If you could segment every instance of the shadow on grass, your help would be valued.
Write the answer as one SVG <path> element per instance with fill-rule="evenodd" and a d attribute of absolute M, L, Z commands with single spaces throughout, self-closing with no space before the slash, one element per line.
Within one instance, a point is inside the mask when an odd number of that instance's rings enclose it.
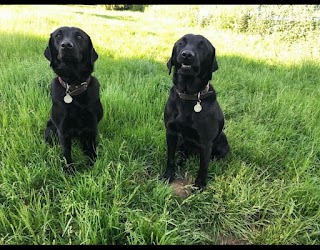
<path fill-rule="evenodd" d="M 305 123 L 308 109 L 310 113 L 319 116 L 318 104 L 314 103 L 312 97 L 319 98 L 319 88 L 317 84 L 319 77 L 319 66 L 314 62 L 307 61 L 302 64 L 289 66 L 270 64 L 235 56 L 218 56 L 219 70 L 213 74 L 212 82 L 218 94 L 218 100 L 226 118 L 227 135 L 232 149 L 231 154 L 238 160 L 250 163 L 269 164 L 273 158 L 265 157 L 264 153 L 257 154 L 257 142 L 266 143 L 262 147 L 262 153 L 274 143 L 287 143 L 288 147 L 298 147 L 299 143 L 292 144 L 291 140 L 304 140 L 295 136 L 299 133 L 303 135 L 306 129 L 312 131 L 314 125 Z M 108 138 L 108 146 L 102 139 L 100 143 L 102 150 L 107 150 L 112 140 L 120 147 L 122 141 L 126 141 L 131 146 L 127 149 L 138 158 L 141 153 L 150 161 L 165 166 L 165 131 L 163 121 L 163 111 L 171 85 L 172 75 L 168 75 L 166 65 L 149 58 L 114 58 L 118 51 L 100 52 L 97 48 L 98 57 L 93 74 L 99 79 L 101 86 L 101 98 L 104 109 L 104 116 L 99 125 L 100 138 Z M 12 70 L 25 75 L 26 82 L 38 85 L 38 96 L 43 98 L 42 103 L 50 103 L 49 94 L 49 86 L 53 73 L 43 53 L 48 41 L 34 36 L 27 36 L 20 34 L 1 34 L 2 41 L 6 41 L 6 50 L 0 51 L 2 65 L 8 57 L 5 51 L 9 52 L 11 58 L 18 59 L 22 65 L 25 62 L 34 62 L 38 67 L 31 66 L 29 71 Z M 37 140 L 41 140 L 48 116 L 38 118 L 43 120 L 43 128 L 34 128 L 41 131 Z M 283 156 L 280 161 L 283 165 L 288 156 Z M 4 79 L 10 78 L 9 73 L 4 72 Z M 32 83 L 33 75 L 38 75 L 36 82 Z M 291 105 L 298 111 L 289 112 Z M 296 131 L 285 129 L 292 125 Z M 305 106 L 299 104 L 297 100 L 305 102 Z M 13 84 L 22 84 L 13 80 Z M 278 129 L 274 137 L 275 126 Z M 163 167 L 157 166 L 157 172 Z M 198 169 L 195 163 L 194 172 Z M 17 64 L 17 68 L 22 66 Z"/>
<path fill-rule="evenodd" d="M 197 225 L 204 218 L 211 222 L 201 225 L 201 233 L 211 236 L 223 232 L 233 232 L 236 221 L 231 218 L 241 218 L 230 214 L 233 206 L 238 208 L 238 204 L 227 203 L 237 201 L 233 192 L 253 183 L 260 187 L 258 180 L 263 174 L 281 182 L 285 178 L 289 180 L 294 179 L 299 171 L 304 175 L 303 168 L 311 164 L 316 156 L 319 134 L 318 124 L 319 112 L 319 66 L 312 61 L 290 66 L 269 64 L 236 56 L 218 56 L 219 69 L 213 76 L 212 82 L 218 94 L 218 99 L 226 118 L 226 132 L 231 148 L 231 154 L 226 159 L 211 164 L 209 170 L 208 191 L 187 202 L 196 202 L 195 206 L 181 206 Z M 119 199 L 124 199 L 132 186 L 136 189 L 136 183 L 142 179 L 141 186 L 164 171 L 166 159 L 165 131 L 163 121 L 163 110 L 172 83 L 165 64 L 149 58 L 138 58 L 114 57 L 118 51 L 101 52 L 97 49 L 99 56 L 93 73 L 98 79 L 101 85 L 101 98 L 104 109 L 104 116 L 99 126 L 98 158 L 94 170 L 99 174 L 91 181 L 96 185 L 98 190 L 107 187 L 96 184 L 97 180 L 104 178 L 105 167 L 110 162 L 121 162 L 123 167 L 118 175 L 112 173 L 109 181 L 113 191 L 102 194 L 112 201 L 115 188 L 126 190 Z M 5 158 L 11 156 L 11 152 L 19 154 L 17 165 L 25 166 L 26 162 L 32 166 L 46 165 L 48 156 L 54 159 L 61 157 L 60 149 L 54 150 L 49 154 L 45 150 L 41 151 L 38 141 L 43 141 L 43 133 L 50 109 L 44 111 L 51 103 L 48 93 L 50 83 L 53 73 L 43 53 L 48 41 L 37 37 L 20 34 L 1 34 L 2 43 L 6 47 L 0 51 L 1 87 L 2 115 L 9 116 L 16 115 L 8 127 L 13 132 L 3 135 L 7 141 L 15 141 L 14 149 L 6 151 L 9 155 L 3 155 L 2 162 L 9 162 Z M 59 186 L 68 196 L 68 190 L 78 189 L 76 181 L 66 183 L 58 178 L 55 171 L 48 178 L 48 171 L 44 171 L 38 183 L 26 186 L 39 190 L 51 180 L 56 179 L 58 183 L 50 181 L 53 187 Z M 33 120 L 43 121 L 32 126 L 33 134 L 37 134 L 33 141 L 22 143 L 25 136 L 20 120 L 29 118 Z M 160 211 L 146 205 L 164 201 L 156 196 L 144 200 L 137 196 L 137 207 L 141 206 L 151 214 Z M 79 176 L 92 169 L 86 167 L 81 150 L 77 147 L 73 156 L 75 162 L 79 161 Z M 12 85 L 18 86 L 20 100 L 16 100 L 18 105 L 13 105 L 6 91 L 12 91 Z M 226 236 L 218 240 L 222 244 L 242 244 L 242 240 L 237 237 L 231 238 Z M 229 196 L 225 196 L 225 190 L 216 189 L 230 186 L 229 180 L 240 181 Z M 191 176 L 195 176 L 199 164 L 196 158 L 187 166 Z M 251 167 L 257 169 L 256 179 L 247 179 L 244 169 Z M 250 194 L 239 202 L 240 207 L 250 207 L 251 198 L 256 196 Z M 220 229 L 210 227 L 214 221 L 231 223 Z M 224 209 L 220 214 L 216 207 L 219 191 L 222 197 L 219 205 Z M 9 205 L 14 202 L 1 193 L 0 200 L 5 200 Z M 215 178 L 225 179 L 225 183 L 215 186 Z M 271 215 L 271 219 L 277 219 L 267 205 L 262 205 Z M 35 116 L 31 115 L 25 102 L 35 110 Z M 35 85 L 40 86 L 33 91 L 37 98 L 32 98 L 29 89 L 33 90 Z M 150 188 L 140 194 L 147 196 L 154 186 L 150 185 Z M 127 243 L 126 238 L 119 237 L 119 243 Z M 204 239 L 202 243 L 212 243 L 213 239 Z M 120 186 L 121 180 L 129 180 L 126 185 Z M 79 196 L 80 202 L 91 199 Z M 182 222 L 171 214 L 168 218 Z M 146 166 L 151 166 L 148 173 L 144 175 Z M 251 234 L 244 230 L 240 234 L 247 236 Z M 318 170 L 307 169 L 309 175 Z M 132 204 L 125 212 L 131 213 Z M 300 204 L 306 204 L 304 200 L 297 204 L 299 210 Z M 17 106 L 24 115 L 17 113 Z M 307 197 L 307 190 L 300 197 Z M 231 220 L 224 220 L 225 216 L 230 216 Z M 27 173 L 22 172 L 16 176 L 22 176 Z M 123 215 L 129 222 L 131 217 Z M 49 158 L 47 162 L 57 162 Z M 27 174 L 35 170 L 29 168 Z M 48 197 L 56 202 L 55 197 Z M 103 224 L 99 230 L 106 228 Z M 295 169 L 290 171 L 292 164 Z"/>
<path fill-rule="evenodd" d="M 103 18 L 106 19 L 110 19 L 122 21 L 134 21 L 137 19 L 133 17 L 128 15 L 122 16 L 124 15 L 113 15 L 101 14 L 97 14 L 95 8 L 91 9 L 86 5 L 84 6 L 78 6 L 78 9 L 67 9 L 64 11 L 69 11 L 67 12 L 83 15 L 90 15 Z M 84 7 L 85 11 L 80 10 Z M 119 10 L 120 12 L 122 11 L 120 10 Z"/>
<path fill-rule="evenodd" d="M 128 21 L 133 22 L 131 21 L 136 21 L 136 19 L 132 17 L 128 16 L 115 16 L 103 14 L 96 14 L 90 13 L 90 15 L 107 19 L 112 19 L 122 21 Z M 75 11 L 75 13 L 80 14 L 87 14 L 89 13 L 83 12 Z"/>

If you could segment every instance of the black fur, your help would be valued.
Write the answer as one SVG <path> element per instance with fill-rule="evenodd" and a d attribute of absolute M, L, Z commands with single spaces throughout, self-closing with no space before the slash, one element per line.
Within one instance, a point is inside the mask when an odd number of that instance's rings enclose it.
<path fill-rule="evenodd" d="M 54 139 L 56 136 L 59 140 L 64 158 L 65 158 L 68 170 L 72 167 L 71 146 L 73 138 L 79 138 L 83 151 L 90 159 L 92 165 L 95 161 L 97 156 L 96 152 L 97 140 L 98 124 L 103 115 L 103 109 L 100 100 L 98 80 L 92 74 L 94 67 L 94 62 L 97 60 L 98 56 L 92 44 L 90 37 L 82 30 L 76 27 L 61 27 L 51 33 L 48 45 L 43 55 L 50 61 L 50 66 L 57 76 L 52 79 L 51 86 L 51 95 L 52 101 L 51 116 L 47 123 L 44 135 L 46 142 L 52 145 Z M 63 99 L 66 94 L 66 90 L 59 81 L 57 77 L 61 77 L 63 81 L 69 84 L 79 85 L 87 80 L 90 75 L 91 79 L 86 90 L 81 94 L 73 97 L 72 103 L 65 103 Z"/>
<path fill-rule="evenodd" d="M 175 176 L 175 157 L 176 151 L 180 152 L 182 158 L 180 164 L 191 154 L 198 154 L 200 157 L 200 165 L 197 177 L 195 181 L 195 185 L 202 189 L 206 186 L 207 180 L 208 165 L 211 159 L 215 158 L 219 159 L 225 157 L 230 150 L 227 138 L 223 131 L 224 125 L 224 116 L 216 98 L 216 94 L 213 86 L 209 83 L 209 89 L 213 94 L 201 100 L 202 111 L 198 113 L 193 110 L 197 100 L 185 100 L 180 98 L 177 92 L 183 93 L 189 95 L 196 95 L 205 89 L 207 84 L 212 78 L 212 73 L 218 69 L 218 65 L 215 54 L 215 49 L 211 43 L 204 37 L 200 35 L 186 34 L 175 43 L 172 51 L 172 55 L 167 64 L 170 74 L 174 66 L 173 79 L 173 85 L 170 91 L 169 97 L 164 110 L 164 121 L 166 130 L 167 152 L 167 166 L 163 177 L 171 182 Z M 182 65 L 190 65 L 186 67 L 182 67 Z"/>

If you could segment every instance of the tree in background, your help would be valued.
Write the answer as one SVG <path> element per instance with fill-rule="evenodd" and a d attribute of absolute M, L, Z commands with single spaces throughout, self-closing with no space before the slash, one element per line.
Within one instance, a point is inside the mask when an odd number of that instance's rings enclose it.
<path fill-rule="evenodd" d="M 107 10 L 125 10 L 138 11 L 143 12 L 145 8 L 146 5 L 136 5 L 132 4 L 134 5 L 124 4 L 116 4 L 112 5 L 104 5 Z"/>

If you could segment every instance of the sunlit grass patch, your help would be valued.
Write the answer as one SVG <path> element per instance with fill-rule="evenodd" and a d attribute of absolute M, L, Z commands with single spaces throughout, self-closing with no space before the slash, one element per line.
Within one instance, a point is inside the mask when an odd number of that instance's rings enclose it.
<path fill-rule="evenodd" d="M 182 19 L 175 18 L 171 15 L 179 6 L 162 6 L 156 11 L 154 6 L 143 13 L 128 11 L 108 11 L 96 5 L 1 5 L 0 9 L 1 35 L 0 70 L 0 243 L 5 244 L 164 244 L 319 244 L 320 213 L 318 208 L 320 200 L 317 190 L 319 186 L 320 114 L 319 93 L 319 44 L 317 40 L 284 41 L 278 34 L 260 35 L 238 33 L 209 27 L 192 26 Z M 232 150 L 225 160 L 210 162 L 208 186 L 202 193 L 192 193 L 180 198 L 171 187 L 159 179 L 166 165 L 166 149 L 163 110 L 172 82 L 166 66 L 175 41 L 186 33 L 204 34 L 216 48 L 219 70 L 213 74 L 212 81 L 226 119 L 225 129 Z M 91 169 L 76 142 L 74 152 L 78 172 L 73 176 L 65 175 L 62 169 L 63 161 L 59 144 L 50 147 L 44 143 L 43 133 L 50 109 L 49 83 L 54 75 L 43 55 L 51 32 L 59 26 L 78 26 L 89 34 L 99 56 L 93 74 L 99 79 L 101 99 L 104 110 L 104 117 L 99 125 L 97 162 Z M 177 175 L 185 187 L 193 181 L 198 169 L 199 158 L 188 159 L 185 169 L 178 169 Z"/>

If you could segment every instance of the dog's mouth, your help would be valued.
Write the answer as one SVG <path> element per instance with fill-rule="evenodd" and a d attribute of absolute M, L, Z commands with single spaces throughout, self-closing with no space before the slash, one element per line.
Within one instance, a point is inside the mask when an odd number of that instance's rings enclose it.
<path fill-rule="evenodd" d="M 76 53 L 61 51 L 60 52 L 57 57 L 59 61 L 64 62 L 77 62 L 79 61 L 79 57 L 74 54 Z"/>
<path fill-rule="evenodd" d="M 182 62 L 181 68 L 191 68 L 191 65 L 183 64 Z"/>
<path fill-rule="evenodd" d="M 64 62 L 73 61 L 77 61 L 77 59 L 73 56 L 68 54 L 64 54 L 64 55 L 59 54 L 57 58 L 58 58 L 59 61 Z"/>
<path fill-rule="evenodd" d="M 179 74 L 188 75 L 196 75 L 198 72 L 198 67 L 195 67 L 189 64 L 182 63 L 179 69 L 178 68 L 178 72 Z"/>

